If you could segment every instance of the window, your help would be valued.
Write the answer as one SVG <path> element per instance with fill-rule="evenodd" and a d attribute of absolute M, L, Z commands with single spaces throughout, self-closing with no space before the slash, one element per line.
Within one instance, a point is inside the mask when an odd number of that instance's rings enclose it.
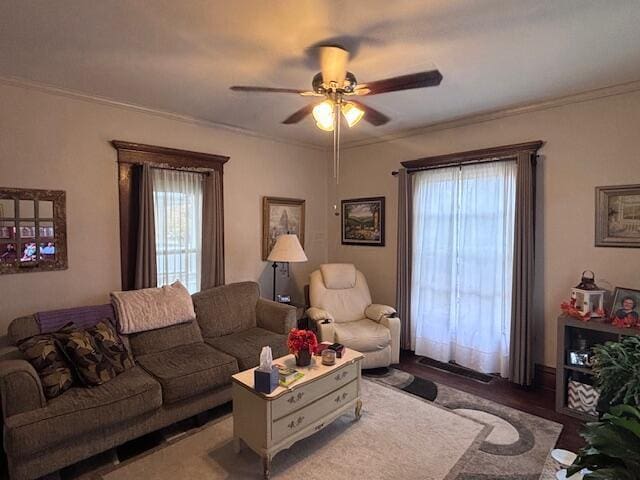
<path fill-rule="evenodd" d="M 200 173 L 155 168 L 151 170 L 153 187 L 157 277 L 157 285 L 161 286 L 180 280 L 191 293 L 199 292 L 201 283 L 202 229 L 203 183 L 204 175 Z"/>
<path fill-rule="evenodd" d="M 515 208 L 515 184 L 517 167 L 516 160 L 474 164 L 422 171 L 416 174 L 413 211 L 413 253 L 411 302 L 412 318 L 412 342 L 418 355 L 424 355 L 442 361 L 454 361 L 464 366 L 488 373 L 508 374 L 511 310 Z"/>
<path fill-rule="evenodd" d="M 156 287 L 180 279 L 191 292 L 224 284 L 224 223 L 223 196 L 223 167 L 230 157 L 213 154 L 114 140 L 112 144 L 117 151 L 120 222 L 121 270 L 122 290 Z M 199 237 L 205 235 L 204 241 Z"/>

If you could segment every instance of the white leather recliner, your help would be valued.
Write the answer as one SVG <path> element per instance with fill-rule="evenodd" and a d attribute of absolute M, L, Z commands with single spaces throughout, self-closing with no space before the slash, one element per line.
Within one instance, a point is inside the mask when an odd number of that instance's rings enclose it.
<path fill-rule="evenodd" d="M 310 275 L 309 298 L 311 307 L 307 311 L 307 316 L 316 325 L 320 342 L 337 342 L 364 354 L 363 369 L 385 367 L 399 362 L 400 340 L 400 318 L 394 317 L 396 310 L 388 305 L 372 304 L 370 292 L 364 275 L 351 264 L 324 264 Z"/>

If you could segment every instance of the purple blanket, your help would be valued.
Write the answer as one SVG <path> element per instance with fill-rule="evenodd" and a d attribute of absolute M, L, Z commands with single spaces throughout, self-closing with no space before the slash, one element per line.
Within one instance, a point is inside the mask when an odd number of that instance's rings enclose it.
<path fill-rule="evenodd" d="M 56 331 L 68 323 L 72 322 L 81 329 L 91 328 L 103 319 L 108 318 L 115 326 L 115 313 L 111 304 L 98 305 L 42 312 L 35 313 L 36 318 L 41 333 L 48 333 Z"/>

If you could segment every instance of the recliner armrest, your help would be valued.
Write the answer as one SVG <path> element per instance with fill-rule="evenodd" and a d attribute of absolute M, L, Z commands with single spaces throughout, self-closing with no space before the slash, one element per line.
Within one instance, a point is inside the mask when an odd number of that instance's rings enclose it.
<path fill-rule="evenodd" d="M 380 322 L 384 318 L 389 316 L 393 316 L 396 312 L 394 308 L 390 306 L 379 304 L 371 304 L 365 309 L 365 313 L 366 317 L 374 321 Z"/>
<path fill-rule="evenodd" d="M 319 342 L 324 342 L 335 343 L 335 330 L 334 323 L 333 319 L 329 320 L 329 319 L 322 318 L 314 319 L 310 317 L 310 321 L 314 324 L 318 339 Z"/>
<path fill-rule="evenodd" d="M 318 322 L 316 321 L 321 321 L 326 320 L 333 323 L 334 319 L 333 317 L 328 311 L 315 307 L 310 307 L 306 312 L 307 316 L 312 320 Z"/>
<path fill-rule="evenodd" d="M 5 418 L 21 413 L 42 408 L 46 406 L 46 402 L 40 378 L 31 364 L 24 359 L 0 360 L 0 395 L 2 404 L 2 413 Z"/>
<path fill-rule="evenodd" d="M 257 326 L 281 334 L 287 334 L 292 328 L 296 328 L 296 308 L 290 305 L 259 298 L 256 307 L 256 314 Z"/>

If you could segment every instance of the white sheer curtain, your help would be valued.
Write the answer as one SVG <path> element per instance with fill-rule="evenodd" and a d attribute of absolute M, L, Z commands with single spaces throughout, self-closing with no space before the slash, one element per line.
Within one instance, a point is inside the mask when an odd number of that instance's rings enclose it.
<path fill-rule="evenodd" d="M 201 276 L 202 230 L 203 174 L 178 170 L 152 169 L 154 196 L 157 270 L 158 286 L 169 284 L 179 279 L 192 294 L 200 290 Z"/>
<path fill-rule="evenodd" d="M 501 161 L 457 167 L 429 170 L 415 174 L 413 230 L 412 301 L 412 346 L 417 354 L 443 361 L 454 361 L 463 366 L 487 373 L 508 374 L 508 367 L 511 309 L 516 161 Z"/>

